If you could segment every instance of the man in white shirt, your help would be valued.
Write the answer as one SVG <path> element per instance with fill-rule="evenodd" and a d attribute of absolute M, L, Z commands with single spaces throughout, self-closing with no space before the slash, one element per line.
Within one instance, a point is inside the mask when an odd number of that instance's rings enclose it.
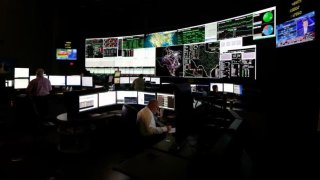
<path fill-rule="evenodd" d="M 157 100 L 150 100 L 147 106 L 146 106 L 138 112 L 137 117 L 137 121 L 139 128 L 140 134 L 143 136 L 147 136 L 163 134 L 170 131 L 171 127 L 172 126 L 167 126 L 157 127 L 156 123 L 156 119 L 155 115 L 158 114 L 159 114 L 159 105 Z"/>

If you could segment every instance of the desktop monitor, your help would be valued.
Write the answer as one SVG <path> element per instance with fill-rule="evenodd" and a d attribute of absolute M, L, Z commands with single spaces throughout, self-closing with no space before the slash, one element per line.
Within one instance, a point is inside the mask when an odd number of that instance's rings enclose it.
<path fill-rule="evenodd" d="M 154 92 L 140 92 L 139 90 L 138 95 L 138 104 L 141 105 L 147 105 L 150 100 L 155 99 L 156 99 L 156 93 Z"/>
<path fill-rule="evenodd" d="M 144 82 L 149 81 L 150 83 L 151 77 L 144 77 L 142 78 L 146 81 Z"/>
<path fill-rule="evenodd" d="M 29 77 L 29 81 L 33 81 L 31 80 L 36 79 L 37 76 L 35 75 L 30 75 Z M 44 75 L 45 78 L 48 78 L 48 75 Z"/>
<path fill-rule="evenodd" d="M 98 94 L 96 93 L 94 94 L 89 94 L 83 95 L 79 95 L 79 112 L 82 112 L 98 108 Z"/>
<path fill-rule="evenodd" d="M 50 81 L 52 86 L 65 86 L 66 84 L 66 80 L 65 76 L 59 75 L 50 75 L 49 78 Z"/>
<path fill-rule="evenodd" d="M 218 92 L 223 92 L 223 84 L 221 83 L 210 83 L 210 91 L 213 91 L 213 87 L 212 89 L 213 85 L 217 85 L 218 87 Z"/>
<path fill-rule="evenodd" d="M 116 91 L 110 91 L 106 92 L 103 92 L 99 93 L 99 107 L 103 107 L 104 106 L 116 104 Z"/>
<path fill-rule="evenodd" d="M 210 91 L 210 87 L 209 84 L 197 84 L 196 87 L 196 91 L 199 92 L 205 92 L 203 91 L 208 92 Z"/>
<path fill-rule="evenodd" d="M 234 85 L 230 83 L 224 83 L 223 86 L 223 91 L 229 93 L 234 93 Z"/>
<path fill-rule="evenodd" d="M 138 94 L 137 96 L 137 91 L 117 91 L 117 104 L 135 104 L 139 103 L 137 102 Z"/>
<path fill-rule="evenodd" d="M 234 93 L 238 95 L 242 95 L 242 91 L 243 89 L 242 85 L 240 85 L 234 84 L 234 88 L 233 86 L 234 90 Z"/>
<path fill-rule="evenodd" d="M 161 93 L 157 93 L 157 99 L 159 103 L 159 107 L 164 109 L 168 109 L 173 110 L 175 109 L 175 98 L 174 94 Z"/>
<path fill-rule="evenodd" d="M 14 89 L 26 89 L 29 83 L 29 79 L 25 78 L 23 79 L 14 79 Z"/>
<path fill-rule="evenodd" d="M 29 78 L 29 68 L 14 68 L 14 78 Z"/>
<path fill-rule="evenodd" d="M 129 77 L 120 77 L 120 84 L 129 84 L 130 82 Z"/>
<path fill-rule="evenodd" d="M 70 76 L 66 76 L 66 85 L 69 86 L 81 86 L 81 76 L 79 75 L 68 75 Z"/>
<path fill-rule="evenodd" d="M 91 76 L 82 76 L 81 80 L 83 81 L 81 83 L 83 87 L 93 87 L 93 77 Z"/>
<path fill-rule="evenodd" d="M 153 84 L 160 84 L 160 77 L 151 77 L 150 79 L 150 83 Z"/>

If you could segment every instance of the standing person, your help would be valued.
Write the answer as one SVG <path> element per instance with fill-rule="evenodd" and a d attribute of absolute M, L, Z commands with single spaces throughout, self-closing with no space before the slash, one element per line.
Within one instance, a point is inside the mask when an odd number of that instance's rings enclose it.
<path fill-rule="evenodd" d="M 139 91 L 143 91 L 145 88 L 145 82 L 143 78 L 143 76 L 141 73 L 138 78 L 133 81 L 132 86 L 134 90 Z"/>
<path fill-rule="evenodd" d="M 158 101 L 154 99 L 149 101 L 148 105 L 141 109 L 137 114 L 137 122 L 139 130 L 141 136 L 145 137 L 149 137 L 152 142 L 155 142 L 164 138 L 167 132 L 169 132 L 171 128 L 171 126 L 157 126 L 156 119 L 156 114 L 159 114 L 159 105 Z"/>
<path fill-rule="evenodd" d="M 26 92 L 31 96 L 34 101 L 36 110 L 37 111 L 40 118 L 44 119 L 47 117 L 48 113 L 48 102 L 51 89 L 52 91 L 52 87 L 50 81 L 50 80 L 44 77 L 44 69 L 40 68 L 39 67 L 36 71 L 36 78 L 29 82 Z"/>

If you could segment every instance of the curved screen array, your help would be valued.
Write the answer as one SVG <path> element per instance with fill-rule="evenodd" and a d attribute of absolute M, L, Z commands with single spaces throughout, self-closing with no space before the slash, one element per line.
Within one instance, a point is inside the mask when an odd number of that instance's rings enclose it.
<path fill-rule="evenodd" d="M 137 35 L 121 37 L 91 38 L 85 40 L 85 65 L 91 72 L 96 73 L 112 74 L 114 69 L 118 69 L 124 74 L 145 74 L 163 76 L 198 77 L 221 78 L 235 78 L 256 79 L 256 58 L 255 51 L 242 46 L 242 39 L 236 50 L 233 43 L 230 39 L 248 36 L 252 36 L 255 39 L 259 39 L 275 37 L 276 9 L 275 7 L 265 9 L 236 17 L 219 21 L 170 31 L 152 33 L 144 35 Z"/>

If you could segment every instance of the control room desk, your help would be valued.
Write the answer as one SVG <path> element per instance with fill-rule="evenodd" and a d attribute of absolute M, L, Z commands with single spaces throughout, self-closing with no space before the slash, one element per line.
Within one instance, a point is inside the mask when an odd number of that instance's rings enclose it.
<path fill-rule="evenodd" d="M 122 116 L 120 115 L 118 110 L 113 112 L 109 112 L 100 114 L 96 113 L 96 114 L 85 115 L 82 117 L 77 117 L 72 119 L 68 119 L 67 113 L 62 113 L 56 117 L 58 126 L 57 129 L 59 136 L 58 150 L 62 152 L 69 153 L 80 153 L 85 152 L 89 150 L 91 146 L 91 133 L 95 128 L 94 122 L 100 120 L 104 120 L 110 118 Z"/>

